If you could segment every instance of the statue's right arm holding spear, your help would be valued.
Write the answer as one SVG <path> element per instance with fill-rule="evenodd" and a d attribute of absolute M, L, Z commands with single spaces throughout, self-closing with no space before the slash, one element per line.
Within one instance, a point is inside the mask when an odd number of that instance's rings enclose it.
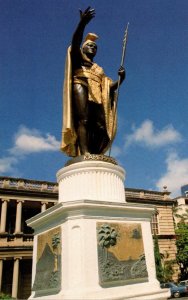
<path fill-rule="evenodd" d="M 63 134 L 69 132 L 66 130 L 72 129 L 72 136 L 77 137 L 69 141 L 67 138 L 63 140 L 63 145 L 62 150 L 66 152 L 69 156 L 83 155 L 88 153 L 95 154 L 103 154 L 110 147 L 116 131 L 116 106 L 117 96 L 114 92 L 118 90 L 125 77 L 125 70 L 122 64 L 118 72 L 119 80 L 114 82 L 105 75 L 103 69 L 94 62 L 94 58 L 97 52 L 97 48 L 96 39 L 99 37 L 95 34 L 89 33 L 83 42 L 83 36 L 86 25 L 95 17 L 95 10 L 88 7 L 84 12 L 80 11 L 80 20 L 76 29 L 73 35 L 70 51 L 69 52 L 71 64 L 70 78 L 71 82 L 71 93 L 70 97 L 72 98 L 70 102 L 71 108 L 68 112 L 72 112 L 72 121 L 71 123 L 73 128 L 68 128 L 64 122 Z M 64 103 L 68 100 L 64 98 Z M 68 95 L 67 94 L 64 90 L 64 95 Z"/>

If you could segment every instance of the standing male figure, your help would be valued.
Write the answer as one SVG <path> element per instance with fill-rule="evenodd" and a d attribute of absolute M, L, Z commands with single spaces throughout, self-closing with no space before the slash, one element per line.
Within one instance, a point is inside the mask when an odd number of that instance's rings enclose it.
<path fill-rule="evenodd" d="M 96 34 L 90 33 L 86 36 L 85 40 L 82 44 L 84 30 L 87 25 L 95 15 L 95 10 L 88 7 L 84 12 L 80 11 L 80 20 L 72 39 L 72 43 L 68 50 L 65 71 L 63 105 L 63 127 L 62 146 L 61 148 L 67 155 L 72 156 L 83 155 L 88 153 L 97 154 L 101 154 L 105 153 L 111 144 L 116 132 L 116 125 L 115 92 L 118 86 L 118 81 L 114 82 L 104 74 L 104 70 L 93 61 L 97 51 L 96 39 L 99 37 Z M 118 72 L 120 85 L 125 77 L 125 71 L 123 67 L 122 66 Z"/>

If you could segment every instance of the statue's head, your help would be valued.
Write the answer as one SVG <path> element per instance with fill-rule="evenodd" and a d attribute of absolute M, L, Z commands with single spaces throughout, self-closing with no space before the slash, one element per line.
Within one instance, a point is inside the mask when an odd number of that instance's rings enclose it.
<path fill-rule="evenodd" d="M 96 34 L 92 33 L 88 33 L 86 37 L 82 46 L 82 50 L 85 55 L 89 58 L 91 59 L 96 55 L 97 51 L 97 45 L 95 41 L 95 40 L 99 38 L 98 37 Z"/>

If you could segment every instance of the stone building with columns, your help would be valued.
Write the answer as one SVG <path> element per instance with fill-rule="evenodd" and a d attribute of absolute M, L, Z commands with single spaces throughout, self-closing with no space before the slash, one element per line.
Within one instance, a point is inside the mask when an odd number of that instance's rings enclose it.
<path fill-rule="evenodd" d="M 16 298 L 22 299 L 26 299 L 30 296 L 31 290 L 32 253 L 33 249 L 33 230 L 26 225 L 26 220 L 54 205 L 57 201 L 58 194 L 57 193 L 58 189 L 56 184 L 47 182 L 1 177 L 0 178 L 0 193 L 1 209 L 0 213 L 1 217 L 0 222 L 0 290 L 4 293 L 9 294 Z"/>
<path fill-rule="evenodd" d="M 187 224 L 188 222 L 188 184 L 187 184 L 181 187 L 181 195 L 176 198 L 175 218 L 175 220 L 176 224 L 180 222 L 183 219 Z"/>
<path fill-rule="evenodd" d="M 58 197 L 58 187 L 56 183 L 5 177 L 0 177 L 0 239 L 0 290 L 4 293 L 9 294 L 16 298 L 23 299 L 28 298 L 31 292 L 32 253 L 33 249 L 33 230 L 27 226 L 26 221 L 37 214 L 44 211 L 57 203 Z M 167 251 L 169 255 L 167 259 L 174 259 L 176 254 L 174 226 L 172 212 L 172 207 L 175 201 L 169 198 L 169 193 L 166 189 L 162 192 L 151 191 L 139 189 L 126 188 L 126 201 L 134 203 L 155 204 L 157 209 L 151 223 L 152 233 L 158 236 L 160 252 L 165 254 Z M 176 273 L 173 280 L 178 278 Z"/>
<path fill-rule="evenodd" d="M 177 205 L 176 199 L 170 199 L 170 193 L 167 189 L 166 186 L 162 192 L 152 191 L 136 189 L 132 189 L 126 188 L 126 196 L 127 202 L 137 203 L 144 204 L 151 204 L 156 206 L 156 214 L 152 216 L 151 225 L 152 236 L 157 236 L 158 240 L 159 248 L 160 253 L 164 255 L 164 259 L 161 264 L 164 264 L 164 261 L 172 261 L 176 259 L 176 241 L 174 221 L 173 211 L 173 207 Z M 178 278 L 179 268 L 177 264 L 174 264 L 173 267 L 174 270 L 173 281 L 177 282 Z"/>

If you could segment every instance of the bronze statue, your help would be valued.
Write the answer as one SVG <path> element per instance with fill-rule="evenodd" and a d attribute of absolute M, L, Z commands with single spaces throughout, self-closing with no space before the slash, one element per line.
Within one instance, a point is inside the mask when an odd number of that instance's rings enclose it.
<path fill-rule="evenodd" d="M 88 7 L 84 12 L 80 11 L 80 20 L 72 39 L 72 43 L 68 50 L 65 69 L 63 100 L 63 121 L 62 144 L 61 148 L 67 155 L 72 157 L 89 153 L 96 154 L 102 154 L 106 152 L 110 146 L 114 138 L 116 131 L 116 92 L 118 85 L 122 83 L 125 77 L 125 70 L 121 66 L 118 72 L 119 77 L 119 81 L 114 82 L 104 74 L 104 70 L 93 61 L 97 51 L 97 46 L 95 41 L 99 37 L 95 34 L 89 33 L 82 44 L 84 30 L 86 26 L 95 16 L 95 10 Z"/>

